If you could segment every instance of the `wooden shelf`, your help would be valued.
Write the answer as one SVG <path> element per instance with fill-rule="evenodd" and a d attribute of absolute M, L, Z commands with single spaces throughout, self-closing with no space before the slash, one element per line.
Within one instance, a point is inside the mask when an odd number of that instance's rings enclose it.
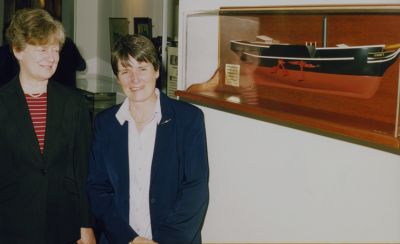
<path fill-rule="evenodd" d="M 262 108 L 246 104 L 242 104 L 229 101 L 227 98 L 233 94 L 212 92 L 196 93 L 184 91 L 177 91 L 176 94 L 180 99 L 200 105 L 256 119 L 306 131 L 343 140 L 362 145 L 398 154 L 400 154 L 400 140 L 389 134 L 371 129 L 358 127 L 356 121 L 360 118 L 352 118 L 355 122 L 344 125 L 335 121 L 326 120 L 309 117 L 297 113 L 290 113 L 273 109 Z M 390 125 L 383 123 L 376 122 L 382 126 L 388 127 Z M 281 104 L 280 108 L 285 107 L 285 104 Z"/>

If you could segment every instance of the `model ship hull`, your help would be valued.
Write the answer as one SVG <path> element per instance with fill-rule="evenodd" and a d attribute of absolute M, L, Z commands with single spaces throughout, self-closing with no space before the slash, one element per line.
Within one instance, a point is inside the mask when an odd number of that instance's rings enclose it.
<path fill-rule="evenodd" d="M 243 62 L 257 62 L 259 67 L 254 75 L 255 82 L 259 85 L 266 85 L 312 91 L 353 97 L 368 98 L 372 97 L 379 87 L 382 77 L 387 69 L 396 61 L 400 51 L 400 49 L 386 50 L 384 45 L 357 46 L 351 47 L 326 47 L 318 48 L 312 45 L 303 45 L 267 44 L 242 41 L 231 41 L 231 50 L 238 54 Z"/>

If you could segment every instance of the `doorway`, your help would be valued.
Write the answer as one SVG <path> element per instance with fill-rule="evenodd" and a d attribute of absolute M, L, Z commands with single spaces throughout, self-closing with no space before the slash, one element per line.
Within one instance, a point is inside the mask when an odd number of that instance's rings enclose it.
<path fill-rule="evenodd" d="M 56 18 L 62 23 L 68 36 L 74 39 L 74 6 L 75 0 L 18 0 L 0 0 L 0 10 L 3 14 L 3 18 L 0 22 L 2 27 L 2 35 L 0 41 L 5 42 L 4 32 L 7 27 L 12 16 L 16 10 L 24 8 L 41 8 L 46 10 Z"/>

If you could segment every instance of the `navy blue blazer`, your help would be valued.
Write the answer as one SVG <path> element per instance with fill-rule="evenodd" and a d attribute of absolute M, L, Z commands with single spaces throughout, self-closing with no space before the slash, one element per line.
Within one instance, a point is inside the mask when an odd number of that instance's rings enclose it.
<path fill-rule="evenodd" d="M 166 243 L 201 243 L 201 228 L 209 201 L 208 178 L 209 173 L 204 118 L 202 111 L 194 106 L 184 102 L 171 99 L 160 92 L 160 99 L 162 118 L 157 128 L 155 146 L 152 163 L 149 198 L 151 221 L 153 240 L 161 244 Z M 128 121 L 121 126 L 115 116 L 121 105 L 117 105 L 104 111 L 96 116 L 95 125 L 95 135 L 89 165 L 89 173 L 87 183 L 87 189 L 92 209 L 98 224 L 96 231 L 102 232 L 98 243 L 126 244 L 139 235 L 129 226 L 129 170 L 128 147 Z"/>

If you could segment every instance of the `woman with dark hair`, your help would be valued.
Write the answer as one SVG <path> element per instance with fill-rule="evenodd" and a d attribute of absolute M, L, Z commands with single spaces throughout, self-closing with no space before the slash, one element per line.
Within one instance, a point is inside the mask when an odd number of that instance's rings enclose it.
<path fill-rule="evenodd" d="M 160 64 L 157 51 L 150 40 L 141 35 L 126 35 L 115 42 L 111 56 L 112 69 L 126 97 L 123 103 L 107 109 L 96 116 L 94 138 L 89 164 L 87 188 L 93 212 L 98 224 L 98 230 L 101 234 L 98 241 L 102 244 L 154 243 L 163 244 L 201 244 L 201 231 L 209 200 L 208 177 L 209 173 L 204 116 L 200 109 L 187 103 L 169 98 L 156 88 L 156 81 L 159 76 Z"/>

